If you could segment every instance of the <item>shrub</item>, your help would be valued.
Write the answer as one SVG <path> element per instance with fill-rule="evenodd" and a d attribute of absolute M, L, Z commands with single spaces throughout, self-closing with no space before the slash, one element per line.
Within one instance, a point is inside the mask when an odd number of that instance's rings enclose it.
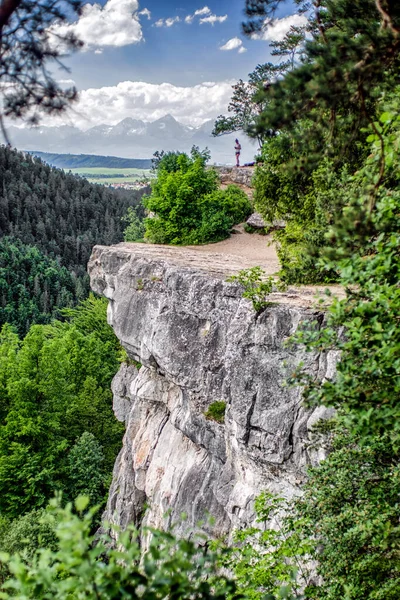
<path fill-rule="evenodd" d="M 136 242 L 143 241 L 144 236 L 145 232 L 145 227 L 143 221 L 139 216 L 137 210 L 132 207 L 129 207 L 126 215 L 121 219 L 128 224 L 124 232 L 124 240 L 127 242 Z"/>
<path fill-rule="evenodd" d="M 268 296 L 273 290 L 274 284 L 279 291 L 284 291 L 286 288 L 285 284 L 281 282 L 275 281 L 273 277 L 267 277 L 264 271 L 258 266 L 242 270 L 236 275 L 229 277 L 226 281 L 240 284 L 244 288 L 243 297 L 251 301 L 254 309 L 258 313 L 259 313 L 271 304 L 268 300 Z"/>
<path fill-rule="evenodd" d="M 223 423 L 224 422 L 226 407 L 226 402 L 222 401 L 215 401 L 210 405 L 205 413 L 205 417 L 210 420 L 213 420 L 219 423 Z"/>
<path fill-rule="evenodd" d="M 145 201 L 146 209 L 156 215 L 145 220 L 146 233 L 145 238 L 152 243 L 165 244 L 200 244 L 223 239 L 229 236 L 232 226 L 244 220 L 251 214 L 252 209 L 246 194 L 237 187 L 232 185 L 225 190 L 218 190 L 218 177 L 215 171 L 205 167 L 205 155 L 194 148 L 191 157 L 185 154 L 180 154 L 174 157 L 175 170 L 171 171 L 168 158 L 168 168 L 163 168 L 163 158 L 158 166 L 158 176 L 152 187 L 152 194 Z"/>
<path fill-rule="evenodd" d="M 234 582 L 221 573 L 219 567 L 220 552 L 210 550 L 198 536 L 191 539 L 178 539 L 171 533 L 148 529 L 143 532 L 148 537 L 148 547 L 145 553 L 140 546 L 137 530 L 131 527 L 125 532 L 116 532 L 118 539 L 117 547 L 113 547 L 108 536 L 92 535 L 94 510 L 86 511 L 88 500 L 81 496 L 75 503 L 75 510 L 70 504 L 63 510 L 53 502 L 57 546 L 56 550 L 39 548 L 33 557 L 22 561 L 20 556 L 1 555 L 2 564 L 12 575 L 1 588 L 1 596 L 4 600 L 14 598 L 34 598 L 41 600 L 52 598 L 59 600 L 83 599 L 90 600 L 111 600 L 141 598 L 145 600 L 168 598 L 175 600 L 213 600 L 238 599 Z"/>

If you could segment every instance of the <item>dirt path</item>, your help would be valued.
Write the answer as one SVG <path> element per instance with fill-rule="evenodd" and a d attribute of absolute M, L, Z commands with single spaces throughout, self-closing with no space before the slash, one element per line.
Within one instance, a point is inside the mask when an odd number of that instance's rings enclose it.
<path fill-rule="evenodd" d="M 207 272 L 214 276 L 225 278 L 230 275 L 237 274 L 240 270 L 258 266 L 262 267 L 267 275 L 275 275 L 279 269 L 279 263 L 274 246 L 271 242 L 271 237 L 245 233 L 240 226 L 242 231 L 221 242 L 200 246 L 170 246 L 149 244 L 129 243 L 125 242 L 117 245 L 117 248 L 143 258 L 161 260 L 185 267 Z M 339 285 L 290 286 L 284 293 L 273 292 L 269 297 L 271 301 L 294 306 L 301 306 L 309 308 L 323 308 L 319 303 L 322 299 L 325 306 L 329 301 L 324 292 L 328 288 L 333 296 L 344 297 L 344 291 Z"/>
<path fill-rule="evenodd" d="M 271 275 L 276 273 L 279 269 L 279 263 L 275 248 L 271 236 L 264 236 L 257 234 L 250 234 L 246 233 L 242 225 L 234 227 L 237 232 L 229 238 L 220 242 L 199 246 L 191 246 L 183 247 L 202 255 L 215 256 L 219 255 L 226 258 L 231 257 L 236 265 L 240 261 L 242 269 L 254 266 L 261 266 L 267 274 Z"/>

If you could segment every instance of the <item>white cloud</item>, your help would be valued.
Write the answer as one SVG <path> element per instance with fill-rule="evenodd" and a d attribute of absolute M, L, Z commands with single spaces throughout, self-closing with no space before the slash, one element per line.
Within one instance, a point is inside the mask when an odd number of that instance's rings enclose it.
<path fill-rule="evenodd" d="M 72 79 L 61 79 L 57 81 L 58 84 L 68 86 L 72 86 L 76 85 L 76 82 Z"/>
<path fill-rule="evenodd" d="M 195 11 L 194 16 L 202 16 L 207 15 L 211 13 L 211 9 L 207 6 L 205 6 L 201 9 L 199 9 Z"/>
<path fill-rule="evenodd" d="M 240 54 L 247 52 L 247 48 L 246 48 L 243 46 L 241 46 L 238 51 L 239 55 Z"/>
<path fill-rule="evenodd" d="M 147 8 L 145 8 L 139 12 L 138 13 L 139 16 L 146 16 L 149 21 L 151 18 L 151 11 Z"/>
<path fill-rule="evenodd" d="M 220 50 L 226 51 L 230 51 L 236 49 L 237 49 L 243 46 L 243 43 L 241 39 L 237 37 L 230 39 L 227 43 L 220 47 Z"/>
<path fill-rule="evenodd" d="M 170 27 L 176 23 L 180 22 L 180 18 L 181 17 L 177 16 L 173 18 L 167 18 L 165 21 L 165 25 L 168 27 Z"/>
<path fill-rule="evenodd" d="M 99 49 L 96 49 L 94 52 L 94 54 L 100 55 L 103 54 L 103 50 Z"/>
<path fill-rule="evenodd" d="M 283 40 L 286 34 L 290 29 L 291 26 L 301 27 L 306 25 L 308 21 L 307 16 L 295 14 L 279 19 L 275 20 L 270 23 L 266 22 L 265 28 L 263 32 L 251 36 L 255 39 L 259 39 L 271 41 L 279 41 Z"/>
<path fill-rule="evenodd" d="M 174 25 L 176 23 L 180 22 L 180 18 L 181 17 L 177 16 L 172 18 L 172 17 L 165 19 L 161 19 L 157 20 L 154 24 L 154 26 L 159 27 L 170 27 Z"/>
<path fill-rule="evenodd" d="M 78 100 L 67 113 L 61 116 L 53 116 L 43 117 L 42 125 L 53 125 L 72 124 L 82 129 L 86 129 L 99 124 L 115 124 L 127 117 L 148 121 L 152 121 L 162 117 L 168 113 L 182 123 L 194 125 L 200 125 L 207 120 L 212 119 L 225 111 L 232 94 L 232 81 L 218 82 L 206 82 L 190 87 L 178 87 L 169 83 L 155 84 L 140 82 L 124 81 L 115 86 L 88 89 L 80 91 Z"/>
<path fill-rule="evenodd" d="M 213 25 L 218 22 L 218 23 L 222 23 L 226 21 L 228 17 L 228 15 L 218 16 L 214 14 L 212 14 L 208 16 L 200 19 L 200 24 L 209 23 Z"/>
<path fill-rule="evenodd" d="M 141 26 L 138 17 L 138 0 L 108 0 L 104 6 L 97 4 L 83 4 L 82 11 L 77 21 L 69 24 L 60 24 L 53 27 L 51 31 L 55 34 L 65 35 L 71 32 L 84 42 L 84 50 L 96 47 L 112 46 L 119 47 L 137 43 L 143 40 L 143 36 Z"/>
<path fill-rule="evenodd" d="M 207 6 L 202 7 L 204 8 L 198 9 L 192 14 L 185 17 L 185 22 L 190 24 L 191 23 L 192 23 L 195 18 L 195 17 L 209 15 L 211 14 L 211 9 Z"/>

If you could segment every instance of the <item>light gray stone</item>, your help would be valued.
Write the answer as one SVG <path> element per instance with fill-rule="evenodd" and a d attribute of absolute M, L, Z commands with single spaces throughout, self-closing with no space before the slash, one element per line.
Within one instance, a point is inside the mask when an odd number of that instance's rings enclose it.
<path fill-rule="evenodd" d="M 224 167 L 214 167 L 217 171 L 220 179 L 223 184 L 231 184 L 229 183 L 237 184 L 251 188 L 252 186 L 252 181 L 255 171 L 254 167 Z"/>
<path fill-rule="evenodd" d="M 286 224 L 284 220 L 275 220 L 270 223 L 266 222 L 265 221 L 260 213 L 255 212 L 247 219 L 246 223 L 250 226 L 256 229 L 281 229 L 285 228 Z"/>
<path fill-rule="evenodd" d="M 264 229 L 266 226 L 266 224 L 260 213 L 256 212 L 255 212 L 247 219 L 246 223 L 250 226 L 257 229 Z"/>
<path fill-rule="evenodd" d="M 146 247 L 132 246 L 131 250 L 119 247 L 95 247 L 89 265 L 92 289 L 109 299 L 108 320 L 129 355 L 144 364 L 140 370 L 123 365 L 113 384 L 115 410 L 118 418 L 126 421 L 126 431 L 122 450 L 115 467 L 105 518 L 122 526 L 132 521 L 158 527 L 176 523 L 177 534 L 199 528 L 211 535 L 229 535 L 234 529 L 254 523 L 254 499 L 264 489 L 288 497 L 298 494 L 308 466 L 320 458 L 313 442 L 312 426 L 317 419 L 326 417 L 327 413 L 318 409 L 314 412 L 303 409 L 300 389 L 286 386 L 285 381 L 301 363 L 312 377 L 333 377 L 337 355 L 323 357 L 285 343 L 302 323 L 312 322 L 320 328 L 324 316 L 314 309 L 294 304 L 282 294 L 280 304 L 270 305 L 258 316 L 235 283 L 228 283 L 221 277 L 163 260 L 162 255 L 146 254 Z M 204 414 L 210 404 L 216 401 L 226 401 L 225 423 L 221 424 L 206 419 Z M 187 521 L 181 521 L 182 512 L 188 515 Z M 209 515 L 213 517 L 213 525 L 207 521 Z"/>
<path fill-rule="evenodd" d="M 111 387 L 113 394 L 113 411 L 118 421 L 127 422 L 134 398 L 131 394 L 130 389 L 138 374 L 138 369 L 133 365 L 128 365 L 124 362 L 112 382 Z"/>

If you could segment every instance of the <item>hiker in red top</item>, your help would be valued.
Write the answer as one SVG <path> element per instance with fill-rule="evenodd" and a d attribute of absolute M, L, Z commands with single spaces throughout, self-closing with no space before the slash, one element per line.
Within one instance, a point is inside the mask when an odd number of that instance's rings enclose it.
<path fill-rule="evenodd" d="M 241 146 L 238 139 L 236 139 L 235 142 L 235 148 L 236 162 L 236 166 L 239 167 L 240 165 L 240 156 Z"/>

